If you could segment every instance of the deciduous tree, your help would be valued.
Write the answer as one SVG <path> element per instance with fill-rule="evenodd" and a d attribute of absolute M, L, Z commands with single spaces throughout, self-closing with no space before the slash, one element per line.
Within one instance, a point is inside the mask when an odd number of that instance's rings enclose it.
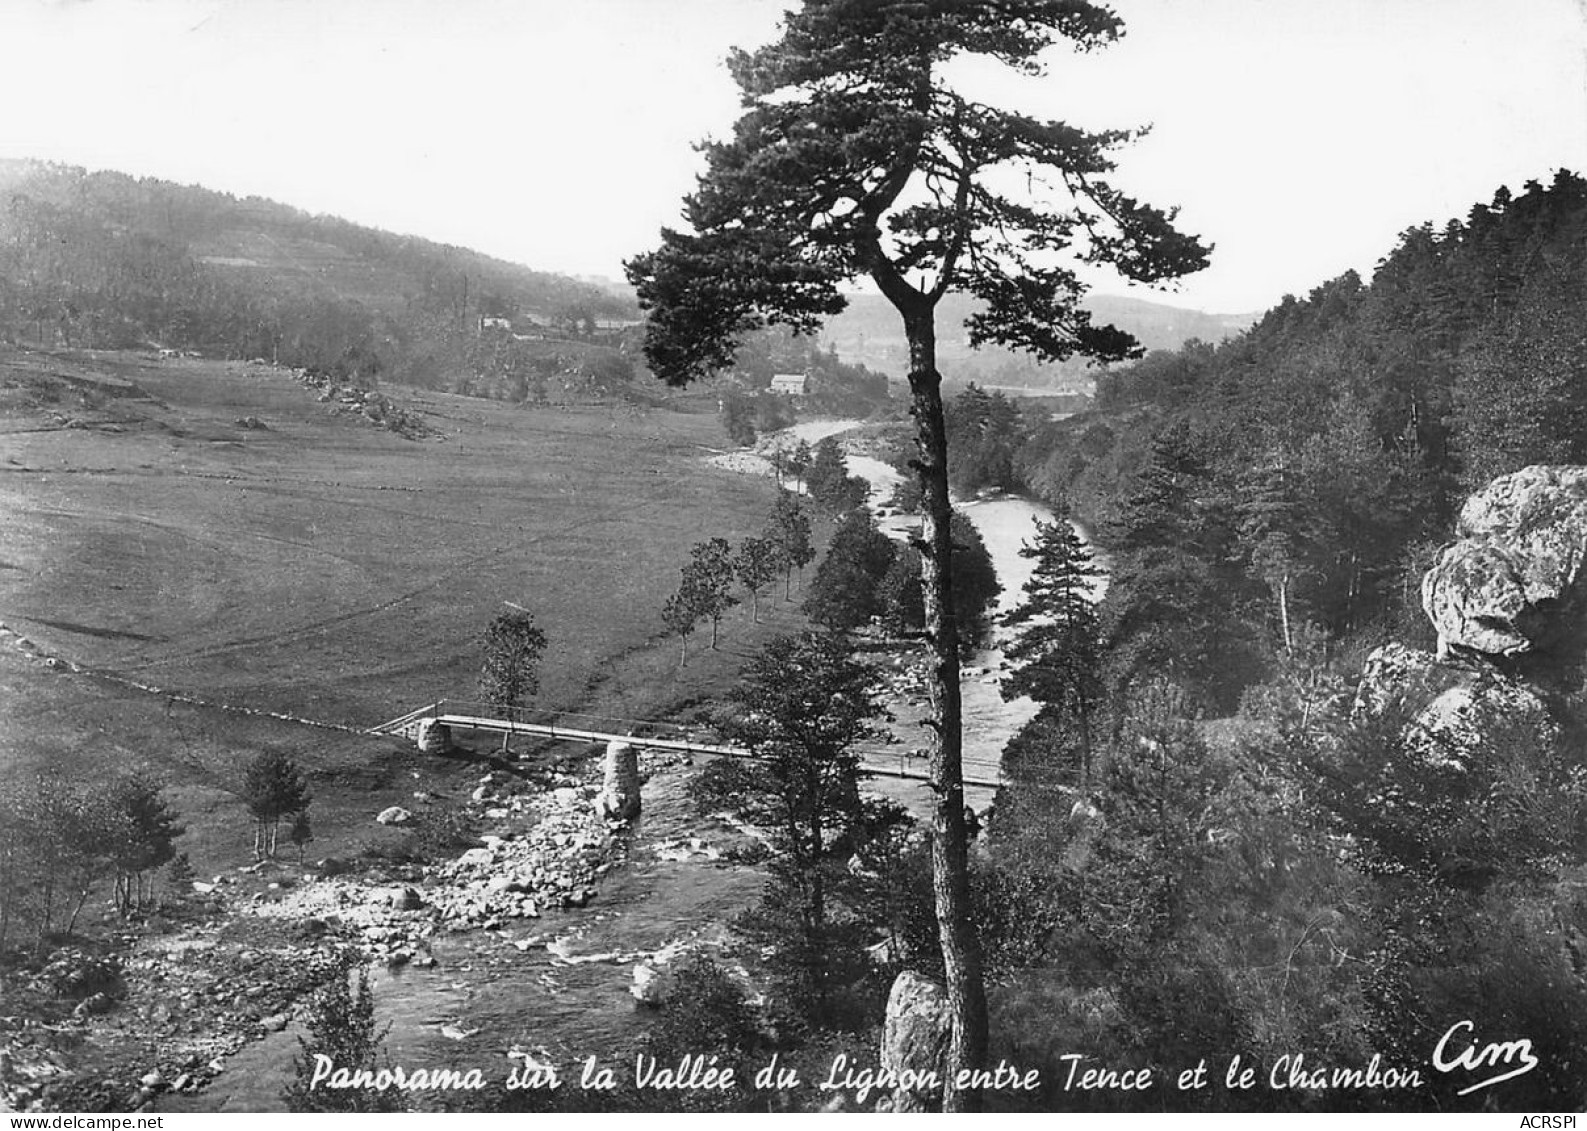
<path fill-rule="evenodd" d="M 701 599 L 686 575 L 678 591 L 667 598 L 662 611 L 662 619 L 669 632 L 680 637 L 680 669 L 686 663 L 688 639 L 703 614 Z"/>
<path fill-rule="evenodd" d="M 832 538 L 803 603 L 804 612 L 814 621 L 836 631 L 847 631 L 862 627 L 883 610 L 878 588 L 892 563 L 896 552 L 892 541 L 878 530 L 868 511 L 862 508 L 848 512 Z"/>
<path fill-rule="evenodd" d="M 738 580 L 750 594 L 752 599 L 752 621 L 758 622 L 758 603 L 760 590 L 774 580 L 781 567 L 779 548 L 774 541 L 766 537 L 750 537 L 741 542 L 734 556 L 734 568 Z"/>
<path fill-rule="evenodd" d="M 840 446 L 834 437 L 826 437 L 817 444 L 805 476 L 809 496 L 820 507 L 835 516 L 841 516 L 866 503 L 867 489 L 864 481 L 850 474 Z"/>
<path fill-rule="evenodd" d="M 765 536 L 776 544 L 785 579 L 785 599 L 791 599 L 791 579 L 795 570 L 802 571 L 815 557 L 810 518 L 796 495 L 783 490 L 777 497 Z"/>
<path fill-rule="evenodd" d="M 989 623 L 989 613 L 1001 589 L 994 565 L 977 528 L 962 512 L 955 511 L 951 520 L 955 575 L 961 611 L 959 630 L 961 652 L 968 654 L 984 640 Z M 921 581 L 922 559 L 917 546 L 904 546 L 899 548 L 889 569 L 878 585 L 878 600 L 885 627 L 894 632 L 919 632 L 926 623 Z"/>
<path fill-rule="evenodd" d="M 480 678 L 480 694 L 491 707 L 509 712 L 538 691 L 538 664 L 546 646 L 545 634 L 535 625 L 533 615 L 527 611 L 514 609 L 500 614 L 494 618 L 484 634 L 484 657 Z"/>
<path fill-rule="evenodd" d="M 354 978 L 349 970 L 341 969 L 314 997 L 307 1021 L 309 1036 L 298 1038 L 302 1056 L 294 1060 L 295 1078 L 282 1094 L 290 1112 L 385 1112 L 402 1110 L 401 1091 L 361 1087 L 333 1088 L 313 1085 L 319 1056 L 329 1059 L 336 1070 L 344 1070 L 350 1075 L 366 1070 L 373 1073 L 385 1066 L 380 1063 L 389 1026 L 379 1026 L 375 1019 L 373 995 L 369 984 L 367 968 L 359 967 Z"/>
<path fill-rule="evenodd" d="M 730 544 L 724 538 L 713 538 L 693 546 L 691 562 L 684 568 L 685 587 L 693 593 L 701 616 L 710 619 L 712 624 L 711 647 L 717 648 L 719 626 L 722 616 L 739 601 L 732 591 L 735 575 L 734 559 Z"/>

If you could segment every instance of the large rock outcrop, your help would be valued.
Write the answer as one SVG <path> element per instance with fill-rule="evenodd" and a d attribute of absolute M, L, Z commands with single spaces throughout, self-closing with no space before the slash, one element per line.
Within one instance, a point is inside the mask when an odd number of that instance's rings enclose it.
<path fill-rule="evenodd" d="M 1458 517 L 1458 542 L 1444 550 L 1423 580 L 1423 606 L 1438 634 L 1440 655 L 1455 647 L 1504 658 L 1539 651 L 1567 650 L 1563 662 L 1579 662 L 1581 615 L 1587 607 L 1587 584 L 1583 584 L 1582 569 L 1587 553 L 1587 467 L 1534 465 L 1495 480 L 1469 498 Z"/>
<path fill-rule="evenodd" d="M 1425 766 L 1462 775 L 1481 764 L 1483 774 L 1494 775 L 1502 765 L 1520 765 L 1545 776 L 1559 770 L 1560 727 L 1553 715 L 1550 695 L 1580 687 L 1587 612 L 1587 467 L 1535 465 L 1496 479 L 1467 499 L 1459 515 L 1456 542 L 1445 549 L 1422 580 L 1423 606 L 1440 639 L 1437 657 L 1396 643 L 1376 649 L 1365 664 L 1353 711 L 1356 720 L 1381 719 L 1403 724 L 1403 748 Z"/>
<path fill-rule="evenodd" d="M 1448 662 L 1422 651 L 1392 643 L 1374 650 L 1365 663 L 1353 710 L 1356 718 L 1403 717 L 1406 746 L 1431 764 L 1462 763 L 1470 752 L 1490 747 L 1502 738 L 1530 749 L 1547 749 L 1558 739 L 1558 730 L 1543 699 L 1530 686 L 1501 672 L 1481 660 L 1462 663 Z"/>
<path fill-rule="evenodd" d="M 951 1015 L 946 992 L 940 985 L 913 971 L 904 970 L 896 978 L 889 994 L 880 1051 L 880 1068 L 886 1072 L 908 1074 L 907 1078 L 915 1082 L 931 1078 L 945 1081 L 951 1029 Z M 882 1104 L 886 1109 L 897 1112 L 919 1112 L 936 1110 L 940 1106 L 941 1090 L 927 1087 L 906 1088 L 898 1087 Z"/>

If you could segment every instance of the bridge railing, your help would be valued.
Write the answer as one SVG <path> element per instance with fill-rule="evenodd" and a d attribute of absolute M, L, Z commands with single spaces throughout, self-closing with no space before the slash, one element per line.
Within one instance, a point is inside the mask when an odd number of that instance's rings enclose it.
<path fill-rule="evenodd" d="M 519 705 L 509 706 L 477 700 L 443 699 L 425 709 L 425 717 L 459 716 L 494 719 L 509 723 L 608 733 L 632 737 L 639 741 L 647 738 L 712 743 L 721 741 L 709 725 L 691 725 L 640 720 L 580 712 L 574 712 Z"/>
<path fill-rule="evenodd" d="M 535 729 L 549 738 L 574 738 L 585 741 L 627 737 L 643 747 L 649 739 L 664 747 L 751 758 L 760 757 L 751 751 L 727 746 L 722 738 L 707 724 L 691 725 L 640 720 L 527 706 L 505 706 L 477 700 L 441 699 L 376 729 L 391 734 L 427 717 L 457 720 L 456 725 L 469 726 L 468 719 L 476 728 L 503 730 L 516 725 Z M 928 778 L 929 766 L 919 754 L 900 745 L 864 744 L 855 750 L 865 759 L 867 774 L 921 780 Z M 997 767 L 989 767 L 987 773 L 977 774 L 977 767 L 966 765 L 965 784 L 995 786 L 1000 775 Z"/>

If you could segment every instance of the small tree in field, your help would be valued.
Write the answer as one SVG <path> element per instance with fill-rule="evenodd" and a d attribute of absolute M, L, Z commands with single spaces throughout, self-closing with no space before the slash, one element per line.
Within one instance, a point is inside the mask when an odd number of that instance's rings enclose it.
<path fill-rule="evenodd" d="M 486 703 L 510 719 L 513 711 L 538 691 L 538 666 L 546 645 L 545 634 L 535 626 L 533 615 L 526 610 L 514 609 L 495 616 L 484 634 L 484 658 L 479 681 L 480 692 Z M 510 730 L 503 734 L 502 751 L 507 750 L 511 734 Z"/>
<path fill-rule="evenodd" d="M 810 518 L 796 495 L 783 490 L 778 496 L 765 536 L 776 545 L 785 580 L 785 600 L 791 599 L 791 578 L 796 570 L 801 571 L 814 560 L 817 553 L 813 544 Z"/>
<path fill-rule="evenodd" d="M 669 597 L 663 607 L 662 616 L 663 622 L 670 633 L 678 636 L 680 640 L 680 670 L 686 662 L 688 638 L 703 615 L 703 602 L 686 575 L 679 590 Z"/>
<path fill-rule="evenodd" d="M 267 750 L 253 759 L 246 769 L 243 787 L 243 797 L 255 822 L 254 859 L 262 860 L 275 855 L 280 822 L 288 815 L 306 810 L 312 798 L 307 781 L 292 758 L 281 751 Z"/>
<path fill-rule="evenodd" d="M 752 622 L 758 622 L 758 603 L 760 591 L 774 580 L 781 566 L 778 546 L 770 538 L 750 537 L 741 543 L 734 557 L 734 566 L 738 580 L 750 594 L 752 599 Z"/>
<path fill-rule="evenodd" d="M 196 874 L 187 852 L 181 852 L 174 857 L 167 868 L 166 879 L 171 889 L 180 894 L 190 893 L 192 883 L 196 880 Z"/>
<path fill-rule="evenodd" d="M 484 657 L 479 682 L 481 697 L 494 708 L 508 713 L 538 691 L 538 665 L 546 645 L 545 634 L 536 626 L 531 612 L 514 609 L 500 614 L 493 619 L 484 634 Z"/>
<path fill-rule="evenodd" d="M 153 882 L 149 874 L 175 858 L 174 840 L 184 831 L 163 799 L 159 786 L 143 773 L 135 773 L 121 779 L 112 786 L 108 796 L 110 827 L 114 830 L 110 855 L 115 869 L 115 904 L 123 917 L 146 907 L 153 894 Z"/>
<path fill-rule="evenodd" d="M 303 809 L 293 815 L 293 819 L 289 832 L 289 838 L 297 850 L 297 858 L 299 865 L 303 862 L 306 846 L 315 840 L 310 815 L 308 809 Z"/>
<path fill-rule="evenodd" d="M 692 547 L 692 560 L 684 570 L 684 588 L 692 594 L 701 618 L 709 618 L 712 624 L 711 647 L 717 648 L 720 619 L 731 608 L 739 602 L 732 592 L 735 573 L 732 551 L 729 543 L 723 538 L 713 538 Z"/>

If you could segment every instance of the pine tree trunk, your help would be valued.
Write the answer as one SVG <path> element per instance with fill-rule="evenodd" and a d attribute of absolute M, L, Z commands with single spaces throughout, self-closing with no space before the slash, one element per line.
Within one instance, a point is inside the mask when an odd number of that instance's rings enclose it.
<path fill-rule="evenodd" d="M 943 1102 L 945 1111 L 979 1110 L 980 1096 L 973 1091 L 959 1092 L 952 1085 L 959 1071 L 984 1067 L 988 1042 L 988 1019 L 979 942 L 971 916 L 962 763 L 962 721 L 957 619 L 952 583 L 950 518 L 946 439 L 940 375 L 936 369 L 933 311 L 929 308 L 904 312 L 911 359 L 910 381 L 924 508 L 922 583 L 927 637 L 933 653 L 927 682 L 936 717 L 931 779 L 935 797 L 932 819 L 933 886 L 947 992 L 953 1024 Z"/>

